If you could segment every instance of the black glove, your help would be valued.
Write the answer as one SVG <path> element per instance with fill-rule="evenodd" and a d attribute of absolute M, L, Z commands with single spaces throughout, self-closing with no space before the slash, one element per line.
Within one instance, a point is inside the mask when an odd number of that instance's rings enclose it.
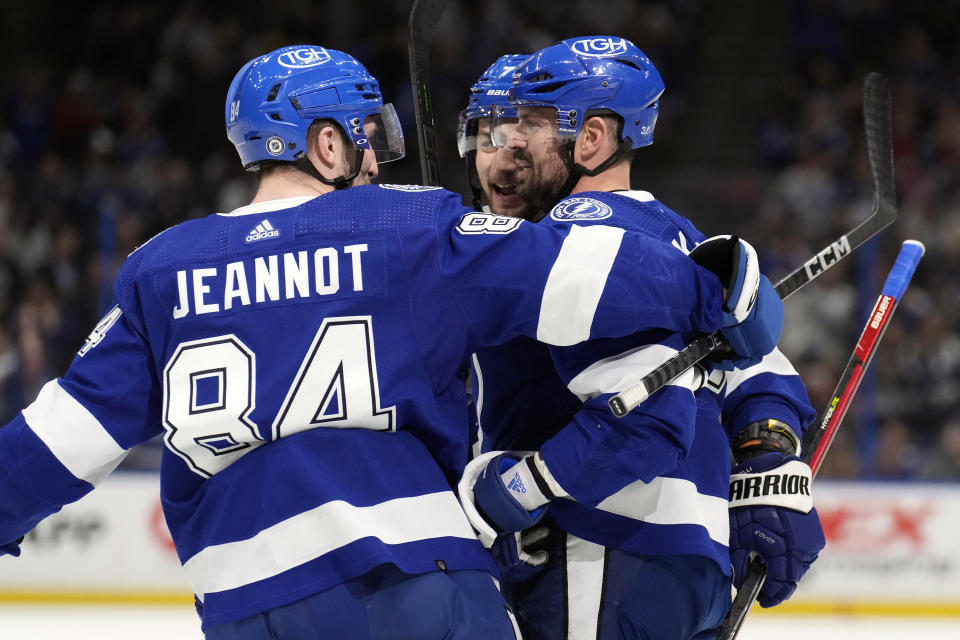
<path fill-rule="evenodd" d="M 698 264 L 716 274 L 720 279 L 724 289 L 722 334 L 730 348 L 722 347 L 711 355 L 709 362 L 726 370 L 743 369 L 756 364 L 776 347 L 782 330 L 783 318 L 783 307 L 782 302 L 768 279 L 759 273 L 756 254 L 752 246 L 735 236 L 718 236 L 705 240 L 688 255 Z"/>

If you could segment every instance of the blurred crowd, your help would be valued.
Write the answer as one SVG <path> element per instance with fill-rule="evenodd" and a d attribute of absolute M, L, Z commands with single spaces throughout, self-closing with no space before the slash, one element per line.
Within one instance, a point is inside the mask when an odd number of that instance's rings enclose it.
<path fill-rule="evenodd" d="M 419 175 L 407 63 L 407 0 L 371 0 L 359 8 L 294 0 L 269 6 L 255 2 L 159 3 L 96 2 L 72 5 L 38 0 L 5 10 L 0 26 L 0 47 L 7 69 L 0 93 L 0 422 L 5 423 L 34 398 L 43 382 L 62 373 L 109 302 L 115 270 L 130 251 L 156 233 L 183 220 L 241 206 L 251 196 L 256 180 L 242 171 L 223 130 L 224 96 L 232 75 L 248 58 L 289 43 L 315 43 L 354 54 L 380 79 L 386 100 L 396 104 L 407 136 L 408 158 L 383 168 L 382 182 L 418 182 Z M 739 170 L 759 186 L 753 208 L 729 223 L 759 248 L 767 272 L 781 277 L 865 216 L 873 200 L 863 141 L 860 86 L 868 70 L 889 76 L 893 90 L 899 218 L 895 226 L 789 300 L 782 348 L 798 366 L 817 409 L 825 407 L 902 239 L 920 239 L 928 250 L 823 468 L 823 476 L 850 478 L 960 480 L 960 254 L 950 250 L 960 242 L 960 45 L 950 26 L 960 23 L 960 10 L 951 3 L 884 0 L 784 1 L 785 68 L 746 119 L 753 153 Z M 693 92 L 701 38 L 712 28 L 720 0 L 665 0 L 646 2 L 567 0 L 512 2 L 493 0 L 482 3 L 451 2 L 439 26 L 431 57 L 444 184 L 466 194 L 466 184 L 452 135 L 470 83 L 500 54 L 535 50 L 564 37 L 594 33 L 622 35 L 639 45 L 659 68 L 667 85 L 655 149 L 669 149 L 691 103 L 723 98 Z M 683 170 L 684 156 L 658 151 L 655 176 Z M 156 465 L 156 448 L 145 447 L 129 457 L 128 467 Z M 698 222 L 699 211 L 679 211 Z"/>
<path fill-rule="evenodd" d="M 862 121 L 862 81 L 869 71 L 880 71 L 890 79 L 894 102 L 894 151 L 899 208 L 896 224 L 786 304 L 787 320 L 782 347 L 798 366 L 816 408 L 824 410 L 903 239 L 913 238 L 926 244 L 925 256 L 881 344 L 854 405 L 824 464 L 823 475 L 848 478 L 960 480 L 960 299 L 960 259 L 954 249 L 960 237 L 960 49 L 953 26 L 960 20 L 960 7 L 950 3 L 916 2 L 837 2 L 796 2 L 792 16 L 792 64 L 780 88 L 778 118 L 766 118 L 757 132 L 761 166 L 774 171 L 769 188 L 750 222 L 751 236 L 769 257 L 771 247 L 791 268 L 863 219 L 872 204 Z"/>

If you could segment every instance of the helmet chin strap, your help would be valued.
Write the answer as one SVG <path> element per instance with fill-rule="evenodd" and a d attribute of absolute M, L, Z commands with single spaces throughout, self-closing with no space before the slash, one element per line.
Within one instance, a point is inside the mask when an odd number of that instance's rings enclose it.
<path fill-rule="evenodd" d="M 478 181 L 476 167 L 476 151 L 468 151 L 465 157 L 466 168 L 469 187 L 472 193 L 472 202 L 475 210 L 482 211 L 482 190 Z"/>
<path fill-rule="evenodd" d="M 574 152 L 575 140 L 564 144 L 566 151 L 566 162 L 570 169 L 568 177 L 564 184 L 560 189 L 556 201 L 568 197 L 582 176 L 596 176 L 618 163 L 633 147 L 632 139 L 627 137 L 619 143 L 616 150 L 603 162 L 593 169 L 589 169 L 574 161 Z"/>
<path fill-rule="evenodd" d="M 337 190 L 345 189 L 351 186 L 355 178 L 359 175 L 362 164 L 364 150 L 360 149 L 355 149 L 356 153 L 350 175 L 346 177 L 342 175 L 332 179 L 327 178 L 320 173 L 309 159 L 306 153 L 301 151 L 297 156 L 295 163 L 299 169 L 314 178 L 327 185 L 333 186 Z"/>

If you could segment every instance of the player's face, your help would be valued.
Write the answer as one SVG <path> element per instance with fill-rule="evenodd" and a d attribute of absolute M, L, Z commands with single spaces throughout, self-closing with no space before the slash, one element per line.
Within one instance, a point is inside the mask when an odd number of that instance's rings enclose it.
<path fill-rule="evenodd" d="M 558 199 L 560 191 L 570 173 L 564 142 L 557 131 L 557 109 L 546 107 L 519 107 L 517 111 L 515 124 L 506 127 L 502 132 L 506 138 L 508 147 L 513 149 L 517 165 L 517 194 L 532 210 L 542 212 L 552 207 Z"/>
<path fill-rule="evenodd" d="M 481 189 L 491 209 L 495 214 L 528 219 L 533 215 L 532 209 L 517 193 L 517 183 L 518 166 L 513 150 L 493 147 L 490 138 L 490 118 L 481 118 L 478 123 L 477 140 L 477 149 L 475 163 Z"/>

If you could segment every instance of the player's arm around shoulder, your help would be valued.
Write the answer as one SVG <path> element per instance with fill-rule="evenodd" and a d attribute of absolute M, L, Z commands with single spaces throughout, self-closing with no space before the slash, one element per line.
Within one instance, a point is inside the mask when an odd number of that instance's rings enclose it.
<path fill-rule="evenodd" d="M 641 335 L 618 340 L 591 341 L 570 347 L 552 349 L 553 359 L 568 387 L 584 404 L 574 418 L 536 452 L 492 452 L 471 461 L 459 486 L 461 501 L 481 539 L 492 541 L 495 534 L 523 530 L 535 524 L 549 504 L 560 499 L 574 500 L 592 508 L 630 484 L 639 481 L 648 482 L 675 469 L 679 461 L 691 450 L 695 433 L 696 405 L 693 393 L 695 373 L 687 374 L 653 395 L 623 420 L 612 417 L 607 407 L 608 398 L 633 383 L 635 372 L 655 368 L 665 355 L 682 347 L 682 340 L 677 335 L 644 345 Z M 550 402 L 550 398 L 530 398 L 531 402 Z"/>
<path fill-rule="evenodd" d="M 697 407 L 694 394 L 701 384 L 701 374 L 694 369 L 688 370 L 665 386 L 621 419 L 612 416 L 607 401 L 684 347 L 682 336 L 676 334 L 648 333 L 617 340 L 590 341 L 581 345 L 551 349 L 553 359 L 570 392 L 584 403 L 570 423 L 543 444 L 540 450 L 555 479 L 577 502 L 593 507 L 628 485 L 638 481 L 649 483 L 655 478 L 672 472 L 693 447 L 696 430 Z"/>
<path fill-rule="evenodd" d="M 651 328 L 661 328 L 689 334 L 714 331 L 722 325 L 722 288 L 716 277 L 673 248 L 646 235 L 600 224 L 582 225 L 545 220 L 533 225 L 520 220 L 458 207 L 438 214 L 438 247 L 441 272 L 449 290 L 482 344 L 497 344 L 522 334 L 552 345 L 567 346 L 594 337 L 620 337 Z M 501 319 L 493 325 L 483 322 L 487 315 Z"/>

